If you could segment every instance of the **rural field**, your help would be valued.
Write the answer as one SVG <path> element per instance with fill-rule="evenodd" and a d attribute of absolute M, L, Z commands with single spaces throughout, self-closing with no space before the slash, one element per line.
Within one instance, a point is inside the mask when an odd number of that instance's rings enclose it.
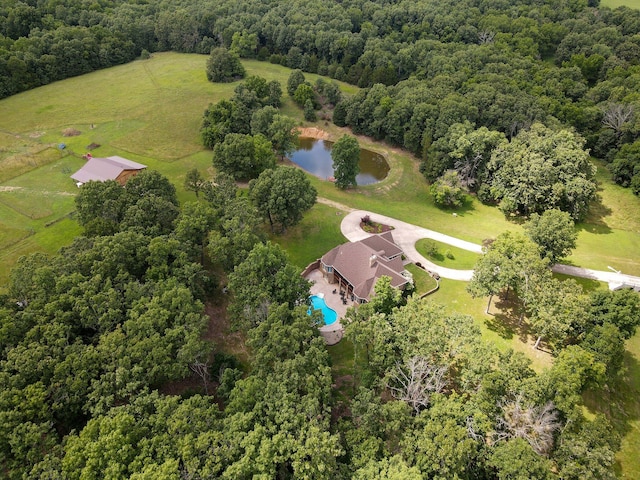
<path fill-rule="evenodd" d="M 41 87 L 0 101 L 0 285 L 6 284 L 10 269 L 21 255 L 37 251 L 53 253 L 82 232 L 73 217 L 76 186 L 69 176 L 83 164 L 82 156 L 91 144 L 100 145 L 91 151 L 94 156 L 119 155 L 141 163 L 166 175 L 175 185 L 181 202 L 195 200 L 195 195 L 183 189 L 185 173 L 196 166 L 206 177 L 212 176 L 211 153 L 201 146 L 198 132 L 203 111 L 209 104 L 230 96 L 236 84 L 210 84 L 205 77 L 206 55 L 163 53 L 153 57 Z M 353 208 L 370 210 L 477 243 L 506 231 L 522 229 L 520 225 L 505 218 L 502 213 L 471 198 L 456 211 L 437 209 L 429 195 L 428 186 L 418 171 L 418 161 L 401 150 L 359 136 L 360 145 L 386 155 L 391 168 L 389 176 L 380 183 L 348 191 L 337 190 L 334 185 L 316 178 L 310 179 L 321 197 Z M 575 265 L 605 270 L 609 267 L 640 276 L 640 198 L 610 182 L 604 164 L 598 164 L 599 195 L 586 222 L 579 225 L 578 246 L 568 261 Z M 615 392 L 594 392 L 588 403 L 592 409 L 607 412 L 624 438 L 617 471 L 625 478 L 640 478 L 640 460 L 636 456 L 640 443 L 640 333 L 628 342 L 625 374 Z M 538 371 L 551 364 L 551 355 L 531 349 L 531 336 L 514 322 L 517 306 L 499 302 L 492 307 L 492 315 L 485 315 L 486 299 L 472 299 L 465 291 L 465 283 L 444 280 L 432 300 L 446 305 L 448 309 L 472 315 L 487 339 L 501 348 L 512 348 L 528 355 Z M 334 246 L 344 241 L 339 228 L 344 211 L 324 204 L 316 204 L 300 225 L 273 239 L 285 247 L 295 265 L 303 267 Z M 258 61 L 245 61 L 246 72 L 286 84 L 290 69 Z M 444 256 L 446 246 L 439 246 L 441 264 L 453 268 L 470 268 L 474 258 L 452 250 L 453 259 Z M 287 98 L 282 111 L 302 121 L 302 112 Z M 325 122 L 315 123 L 336 139 L 346 131 Z M 340 365 L 345 345 L 335 349 L 334 362 Z M 81 134 L 65 138 L 62 131 L 73 128 Z M 342 83 L 343 92 L 353 93 L 356 88 Z M 592 282 L 581 282 L 588 288 L 605 288 Z M 305 75 L 313 82 L 317 75 Z M 424 290 L 432 287 L 425 281 Z"/>
<path fill-rule="evenodd" d="M 613 9 L 624 6 L 634 9 L 640 9 L 640 0 L 601 0 L 600 5 Z"/>

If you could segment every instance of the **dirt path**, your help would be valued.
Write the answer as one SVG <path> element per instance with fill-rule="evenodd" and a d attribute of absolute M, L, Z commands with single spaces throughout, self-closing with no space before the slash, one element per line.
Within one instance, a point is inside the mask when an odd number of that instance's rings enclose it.
<path fill-rule="evenodd" d="M 342 211 L 349 212 L 353 212 L 357 210 L 355 209 L 347 206 L 338 202 L 322 197 L 318 197 L 317 202 L 322 204 L 327 205 Z"/>
<path fill-rule="evenodd" d="M 56 192 L 43 190 L 31 189 L 23 187 L 15 186 L 6 186 L 0 185 L 0 192 L 10 192 L 19 191 L 36 192 L 45 195 L 52 195 L 71 196 L 75 196 L 75 193 L 65 192 Z"/>

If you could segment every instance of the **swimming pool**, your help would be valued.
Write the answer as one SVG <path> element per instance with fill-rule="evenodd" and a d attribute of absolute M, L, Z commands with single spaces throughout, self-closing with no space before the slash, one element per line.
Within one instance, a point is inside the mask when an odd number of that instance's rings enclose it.
<path fill-rule="evenodd" d="M 313 306 L 308 309 L 308 314 L 311 315 L 312 309 L 317 310 L 321 310 L 323 315 L 325 325 L 330 325 L 336 322 L 337 318 L 337 314 L 336 311 L 327 306 L 323 296 L 316 295 L 312 295 L 310 298 Z"/>

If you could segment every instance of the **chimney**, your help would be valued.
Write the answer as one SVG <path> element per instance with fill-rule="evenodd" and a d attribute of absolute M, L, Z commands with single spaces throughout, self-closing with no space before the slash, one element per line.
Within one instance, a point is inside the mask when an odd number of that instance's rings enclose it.
<path fill-rule="evenodd" d="M 372 268 L 376 262 L 377 258 L 378 257 L 374 254 L 373 254 L 370 256 L 369 263 L 370 268 Z"/>

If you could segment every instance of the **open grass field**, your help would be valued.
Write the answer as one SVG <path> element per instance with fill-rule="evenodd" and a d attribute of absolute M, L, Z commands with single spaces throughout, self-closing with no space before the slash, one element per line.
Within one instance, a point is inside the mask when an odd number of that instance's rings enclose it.
<path fill-rule="evenodd" d="M 600 6 L 604 7 L 608 7 L 614 9 L 619 7 L 624 6 L 634 9 L 640 9 L 640 0 L 600 0 Z"/>
<path fill-rule="evenodd" d="M 69 176 L 82 165 L 81 156 L 92 142 L 101 146 L 91 152 L 97 156 L 122 155 L 167 175 L 176 186 L 180 201 L 196 200 L 194 194 L 183 189 L 185 172 L 194 167 L 211 176 L 211 153 L 202 148 L 198 134 L 202 113 L 208 104 L 230 96 L 237 84 L 214 84 L 207 82 L 204 69 L 207 56 L 163 52 L 143 60 L 48 85 L 0 101 L 0 286 L 6 283 L 10 268 L 21 255 L 37 251 L 53 252 L 72 241 L 82 231 L 72 217 L 76 188 Z M 355 208 L 370 210 L 477 243 L 507 230 L 520 230 L 520 224 L 508 221 L 496 208 L 485 206 L 473 198 L 455 212 L 435 207 L 414 157 L 398 149 L 359 136 L 361 146 L 385 154 L 391 167 L 390 175 L 380 183 L 341 192 L 333 184 L 310 177 L 320 196 Z M 599 165 L 600 196 L 585 223 L 579 225 L 578 246 L 568 261 L 580 266 L 603 269 L 609 266 L 640 276 L 640 200 L 628 190 L 612 185 L 603 166 Z M 428 299 L 446 305 L 449 310 L 472 315 L 485 337 L 499 348 L 512 348 L 528 355 L 537 371 L 551 364 L 550 355 L 531 349 L 532 336 L 512 322 L 518 306 L 499 301 L 491 307 L 492 316 L 484 313 L 487 299 L 473 299 L 465 292 L 465 283 L 443 280 L 440 289 Z M 294 264 L 303 267 L 343 240 L 339 226 L 344 214 L 334 208 L 317 204 L 300 225 L 273 239 L 285 248 Z M 640 478 L 639 384 L 640 334 L 628 342 L 627 373 L 616 394 L 622 398 L 616 427 L 625 437 L 619 457 L 621 473 L 629 478 Z M 249 75 L 256 74 L 285 85 L 291 70 L 280 66 L 254 61 L 243 62 Z M 349 369 L 349 345 L 331 348 L 335 371 L 346 375 Z M 335 140 L 347 132 L 323 121 L 313 125 L 326 130 Z M 301 122 L 302 112 L 286 98 L 283 111 Z M 69 127 L 81 131 L 79 136 L 63 137 L 61 133 Z M 462 258 L 454 252 L 454 262 L 462 269 Z M 343 91 L 355 92 L 355 87 L 342 84 Z M 637 7 L 640 0 L 624 2 Z M 306 75 L 312 83 L 318 76 Z M 57 149 L 60 143 L 67 144 L 64 150 Z M 599 285 L 585 284 L 588 289 Z"/>

